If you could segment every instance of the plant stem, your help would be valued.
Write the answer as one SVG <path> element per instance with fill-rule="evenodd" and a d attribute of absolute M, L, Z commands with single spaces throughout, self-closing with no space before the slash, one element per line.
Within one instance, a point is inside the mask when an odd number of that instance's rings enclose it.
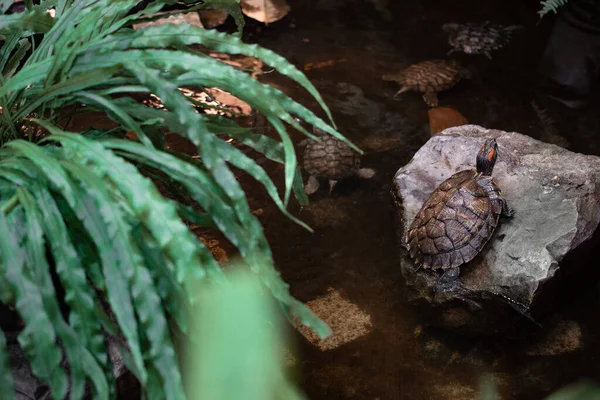
<path fill-rule="evenodd" d="M 1 206 L 2 212 L 6 215 L 8 215 L 18 204 L 19 203 L 17 194 L 15 194 L 5 203 Z"/>

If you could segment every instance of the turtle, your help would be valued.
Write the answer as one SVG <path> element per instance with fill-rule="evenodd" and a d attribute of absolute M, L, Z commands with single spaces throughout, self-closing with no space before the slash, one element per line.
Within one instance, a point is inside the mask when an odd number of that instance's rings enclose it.
<path fill-rule="evenodd" d="M 467 54 L 484 54 L 490 59 L 492 59 L 490 51 L 502 48 L 511 40 L 513 32 L 524 29 L 522 25 L 507 25 L 493 24 L 488 21 L 481 23 L 472 23 L 460 24 L 452 22 L 442 25 L 442 30 L 449 33 L 448 42 L 452 47 L 448 52 L 448 56 L 454 52 L 461 51 Z"/>
<path fill-rule="evenodd" d="M 320 188 L 319 180 L 327 180 L 329 183 L 329 193 L 331 194 L 338 181 L 354 176 L 369 179 L 375 174 L 375 170 L 368 168 L 360 168 L 360 155 L 349 146 L 341 140 L 332 136 L 327 134 L 318 128 L 314 127 L 313 130 L 314 135 L 320 139 L 320 142 L 307 139 L 303 140 L 299 145 L 304 147 L 303 160 L 303 167 L 310 175 L 304 191 L 308 194 L 313 194 Z"/>
<path fill-rule="evenodd" d="M 491 237 L 498 224 L 500 216 L 509 217 L 514 216 L 514 211 L 503 197 L 500 189 L 491 175 L 498 155 L 498 146 L 495 139 L 486 139 L 476 155 L 476 169 L 463 170 L 454 174 L 439 185 L 424 203 L 412 222 L 405 235 L 404 242 L 410 256 L 420 268 L 444 271 L 440 279 L 440 283 L 448 284 L 455 283 L 460 274 L 460 266 L 472 260 L 484 247 Z"/>
<path fill-rule="evenodd" d="M 402 86 L 394 96 L 395 97 L 404 92 L 412 90 L 424 93 L 423 98 L 426 104 L 435 108 L 438 104 L 437 92 L 451 88 L 463 78 L 471 79 L 471 72 L 467 69 L 463 67 L 455 60 L 435 59 L 437 60 L 429 60 L 413 64 L 402 70 L 396 73 L 383 75 L 382 79 L 386 81 L 395 81 Z"/>

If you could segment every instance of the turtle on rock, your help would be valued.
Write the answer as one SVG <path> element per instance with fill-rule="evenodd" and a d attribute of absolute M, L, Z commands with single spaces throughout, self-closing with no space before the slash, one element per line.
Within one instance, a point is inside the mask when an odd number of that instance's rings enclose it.
<path fill-rule="evenodd" d="M 442 25 L 442 30 L 449 33 L 448 43 L 453 47 L 448 53 L 448 55 L 457 51 L 461 51 L 467 54 L 484 54 L 491 60 L 491 51 L 499 49 L 503 47 L 511 40 L 513 32 L 523 29 L 525 27 L 518 25 L 512 25 L 508 26 L 497 24 L 493 24 L 488 21 L 481 23 L 472 23 L 460 24 L 451 22 Z"/>
<path fill-rule="evenodd" d="M 491 175 L 497 158 L 498 147 L 495 139 L 486 139 L 476 156 L 476 169 L 464 170 L 456 173 L 441 183 L 425 202 L 408 229 L 404 240 L 409 254 L 420 268 L 445 271 L 440 280 L 442 287 L 454 288 L 460 273 L 459 267 L 473 259 L 480 252 L 491 237 L 498 224 L 500 215 L 511 218 L 515 212 L 502 197 L 501 191 Z"/>
<path fill-rule="evenodd" d="M 455 60 L 430 60 L 421 62 L 411 65 L 397 73 L 384 75 L 382 79 L 386 81 L 394 81 L 402 86 L 394 96 L 395 97 L 404 92 L 411 91 L 416 91 L 424 93 L 423 98 L 426 104 L 435 108 L 438 104 L 437 92 L 451 88 L 463 78 L 471 79 L 471 72 L 467 69 L 463 67 Z"/>
<path fill-rule="evenodd" d="M 312 132 L 320 139 L 320 143 L 314 140 L 306 139 L 300 142 L 298 145 L 304 147 L 303 160 L 303 167 L 311 175 L 305 187 L 306 194 L 313 194 L 320 188 L 320 181 L 329 181 L 329 193 L 331 193 L 338 181 L 354 176 L 356 176 L 366 179 L 370 179 L 375 173 L 374 169 L 364 168 L 360 168 L 360 155 L 345 143 L 341 140 L 327 134 L 321 130 L 315 127 Z"/>

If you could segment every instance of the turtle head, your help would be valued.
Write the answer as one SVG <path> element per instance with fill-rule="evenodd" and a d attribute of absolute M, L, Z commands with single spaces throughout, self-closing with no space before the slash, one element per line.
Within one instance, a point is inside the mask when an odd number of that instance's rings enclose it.
<path fill-rule="evenodd" d="M 497 158 L 498 148 L 497 143 L 495 139 L 487 139 L 482 146 L 479 151 L 477 155 L 476 164 L 477 172 L 478 172 L 485 176 L 491 176 Z"/>

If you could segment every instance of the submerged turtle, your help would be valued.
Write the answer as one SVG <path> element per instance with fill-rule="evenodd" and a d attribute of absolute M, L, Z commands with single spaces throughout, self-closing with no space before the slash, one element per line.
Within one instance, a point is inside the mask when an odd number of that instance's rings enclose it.
<path fill-rule="evenodd" d="M 329 183 L 329 193 L 331 193 L 338 181 L 353 176 L 358 176 L 362 178 L 369 179 L 375 174 L 374 170 L 366 168 L 360 168 L 360 155 L 345 143 L 341 140 L 329 135 L 317 128 L 312 129 L 316 136 L 320 138 L 321 142 L 305 139 L 299 145 L 304 146 L 303 163 L 303 167 L 310 175 L 308 182 L 305 188 L 306 194 L 311 194 L 317 191 L 320 185 L 319 180 L 327 180 Z"/>
<path fill-rule="evenodd" d="M 487 139 L 476 156 L 476 169 L 464 170 L 453 175 L 438 186 L 425 202 L 413 221 L 405 237 L 406 246 L 410 255 L 420 267 L 427 269 L 445 270 L 440 282 L 454 282 L 460 273 L 459 266 L 472 260 L 482 249 L 492 235 L 498 223 L 500 215 L 511 217 L 514 213 L 502 196 L 499 188 L 491 175 L 496 161 L 498 149 L 496 139 Z"/>
<path fill-rule="evenodd" d="M 471 79 L 471 72 L 467 69 L 461 66 L 454 60 L 430 60 L 411 65 L 397 73 L 384 75 L 382 79 L 388 81 L 394 81 L 403 86 L 394 96 L 395 97 L 404 92 L 413 90 L 423 93 L 423 101 L 432 107 L 436 107 L 438 104 L 437 92 L 451 88 L 463 78 Z"/>
<path fill-rule="evenodd" d="M 453 47 L 448 53 L 449 54 L 457 51 L 461 51 L 467 54 L 484 54 L 491 59 L 491 51 L 504 47 L 511 39 L 514 31 L 524 29 L 524 27 L 519 25 L 512 25 L 508 26 L 496 24 L 492 24 L 488 21 L 481 23 L 469 23 L 465 24 L 451 23 L 447 23 L 442 26 L 442 30 L 449 33 L 448 43 Z"/>

